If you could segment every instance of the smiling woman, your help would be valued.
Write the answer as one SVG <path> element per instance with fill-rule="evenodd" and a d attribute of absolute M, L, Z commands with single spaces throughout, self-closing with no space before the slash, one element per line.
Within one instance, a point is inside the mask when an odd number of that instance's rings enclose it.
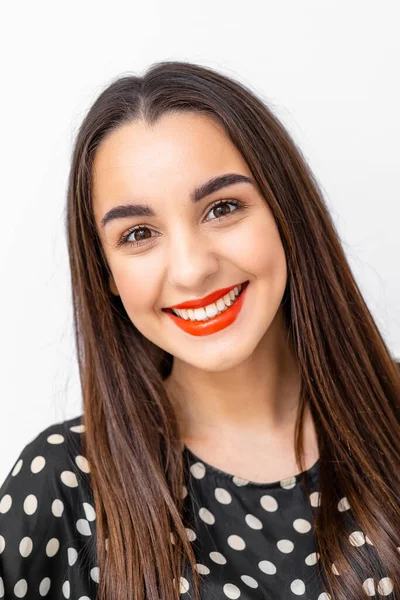
<path fill-rule="evenodd" d="M 24 448 L 0 490 L 0 597 L 62 597 L 83 600 L 138 600 L 211 599 L 282 600 L 298 596 L 312 600 L 356 600 L 377 594 L 400 599 L 400 381 L 399 372 L 355 282 L 321 192 L 299 149 L 269 108 L 242 84 L 201 65 L 173 61 L 153 65 L 143 76 L 124 76 L 111 83 L 98 97 L 84 119 L 76 139 L 69 179 L 66 220 L 71 271 L 75 334 L 83 400 L 83 415 L 50 427 Z"/>

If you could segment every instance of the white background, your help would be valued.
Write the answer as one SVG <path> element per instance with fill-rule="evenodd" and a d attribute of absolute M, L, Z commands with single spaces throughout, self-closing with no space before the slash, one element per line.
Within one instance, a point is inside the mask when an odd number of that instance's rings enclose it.
<path fill-rule="evenodd" d="M 142 74 L 151 63 L 164 60 L 187 60 L 216 68 L 250 86 L 273 109 L 300 146 L 320 182 L 354 274 L 382 334 L 394 357 L 400 358 L 400 271 L 399 267 L 400 167 L 399 9 L 397 2 L 297 0 L 231 2 L 227 0 L 194 2 L 169 1 L 123 2 L 115 0 L 106 4 L 83 1 L 10 3 L 2 10 L 1 61 L 1 125 L 0 348 L 1 356 L 0 401 L 0 482 L 8 475 L 24 445 L 50 424 L 81 414 L 81 399 L 72 334 L 72 317 L 64 219 L 67 178 L 73 141 L 82 117 L 103 88 L 121 74 Z"/>

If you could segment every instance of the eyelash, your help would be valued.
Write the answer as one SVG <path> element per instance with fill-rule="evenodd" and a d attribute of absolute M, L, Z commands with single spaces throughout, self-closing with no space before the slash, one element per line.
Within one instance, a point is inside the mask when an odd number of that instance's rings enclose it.
<path fill-rule="evenodd" d="M 116 247 L 124 246 L 122 245 L 135 246 L 143 245 L 143 243 L 147 243 L 147 239 L 151 239 L 151 237 L 157 237 L 153 236 L 144 240 L 134 241 L 128 241 L 127 239 L 134 231 L 141 230 L 150 229 L 149 227 L 142 225 L 136 225 L 128 230 L 121 238 Z M 209 209 L 207 214 L 215 208 L 225 204 L 231 204 L 236 205 L 237 209 L 226 214 L 211 220 L 214 221 L 218 221 L 225 218 L 238 211 L 244 208 L 245 206 L 241 201 L 234 199 L 230 200 L 219 200 L 214 203 Z"/>

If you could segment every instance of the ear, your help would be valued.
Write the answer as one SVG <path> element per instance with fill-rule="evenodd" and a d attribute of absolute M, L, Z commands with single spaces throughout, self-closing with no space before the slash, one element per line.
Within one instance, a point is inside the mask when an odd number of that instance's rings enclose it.
<path fill-rule="evenodd" d="M 115 283 L 114 279 L 111 274 L 109 278 L 109 284 L 110 290 L 114 295 L 119 296 L 119 293 Z"/>

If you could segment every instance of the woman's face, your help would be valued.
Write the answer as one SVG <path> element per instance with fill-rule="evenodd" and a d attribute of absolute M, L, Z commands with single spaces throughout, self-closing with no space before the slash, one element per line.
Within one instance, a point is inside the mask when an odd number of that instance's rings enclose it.
<path fill-rule="evenodd" d="M 180 360 L 202 370 L 219 371 L 235 367 L 251 355 L 269 330 L 281 304 L 287 279 L 285 254 L 275 221 L 266 202 L 255 183 L 247 163 L 216 121 L 209 117 L 193 113 L 165 114 L 153 127 L 139 121 L 123 126 L 104 139 L 96 154 L 93 169 L 93 205 L 97 229 L 112 275 L 110 286 L 112 293 L 118 294 L 132 323 L 145 337 Z M 184 320 L 161 309 L 201 298 L 223 288 L 229 288 L 247 281 L 249 285 L 225 313 L 226 305 L 215 299 L 219 317 L 212 320 L 213 308 L 206 311 L 181 313 L 201 321 Z M 209 180 L 230 174 L 231 178 L 215 188 L 198 192 Z M 128 205 L 146 205 L 134 209 Z M 211 206 L 221 200 L 219 208 Z"/>

